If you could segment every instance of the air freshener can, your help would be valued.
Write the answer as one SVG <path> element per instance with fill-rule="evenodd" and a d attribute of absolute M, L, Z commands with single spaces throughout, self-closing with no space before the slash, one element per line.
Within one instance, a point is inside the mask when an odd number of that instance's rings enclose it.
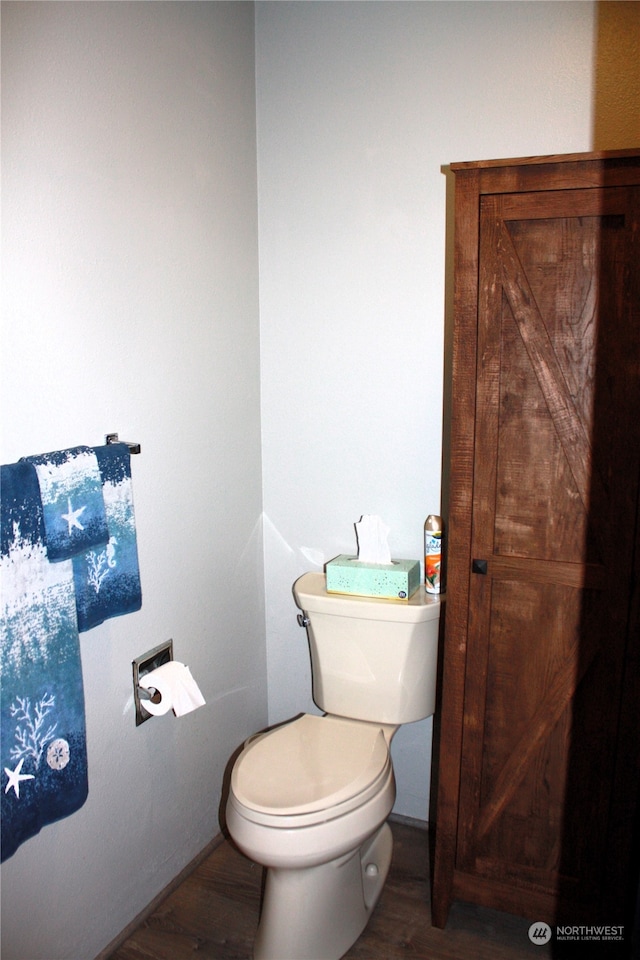
<path fill-rule="evenodd" d="M 425 589 L 428 594 L 439 594 L 441 589 L 442 534 L 443 525 L 441 516 L 429 515 L 424 526 L 425 580 Z"/>

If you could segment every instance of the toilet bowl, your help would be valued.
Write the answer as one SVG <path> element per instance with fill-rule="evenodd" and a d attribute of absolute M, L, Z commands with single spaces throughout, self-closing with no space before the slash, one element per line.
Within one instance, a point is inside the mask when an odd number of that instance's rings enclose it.
<path fill-rule="evenodd" d="M 307 867 L 328 861 L 358 847 L 388 816 L 395 798 L 395 783 L 388 744 L 394 728 L 327 716 L 305 715 L 249 741 L 233 768 L 227 811 L 228 827 L 238 846 L 247 856 L 268 867 Z"/>
<path fill-rule="evenodd" d="M 249 858 L 269 868 L 259 928 L 254 947 L 254 960 L 337 960 L 360 935 L 381 892 L 391 859 L 391 834 L 385 822 L 395 800 L 395 782 L 388 746 L 396 727 L 327 716 L 305 715 L 249 741 L 233 768 L 227 811 L 227 826 L 237 845 Z"/>

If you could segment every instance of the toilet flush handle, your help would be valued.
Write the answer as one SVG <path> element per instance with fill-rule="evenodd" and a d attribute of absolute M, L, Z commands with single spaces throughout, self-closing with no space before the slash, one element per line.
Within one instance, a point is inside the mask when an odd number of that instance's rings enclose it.
<path fill-rule="evenodd" d="M 307 627 L 310 622 L 309 618 L 303 613 L 297 615 L 297 621 L 300 627 Z"/>

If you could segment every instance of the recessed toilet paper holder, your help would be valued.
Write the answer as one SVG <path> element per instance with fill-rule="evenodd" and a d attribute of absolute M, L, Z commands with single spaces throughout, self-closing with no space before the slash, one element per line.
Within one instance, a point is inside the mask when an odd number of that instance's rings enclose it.
<path fill-rule="evenodd" d="M 136 718 L 136 727 L 152 717 L 152 716 L 144 707 L 142 700 L 152 700 L 159 703 L 159 694 L 153 694 L 148 690 L 140 686 L 140 680 L 148 673 L 173 660 L 173 641 L 170 639 L 132 661 L 134 698 Z"/>

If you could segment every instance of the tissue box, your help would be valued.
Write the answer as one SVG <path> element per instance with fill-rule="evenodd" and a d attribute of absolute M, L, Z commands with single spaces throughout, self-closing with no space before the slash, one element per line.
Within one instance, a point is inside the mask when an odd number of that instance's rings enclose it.
<path fill-rule="evenodd" d="M 327 592 L 400 600 L 406 600 L 418 589 L 420 582 L 420 562 L 416 560 L 394 560 L 389 564 L 372 564 L 360 561 L 355 556 L 339 555 L 325 565 Z"/>

